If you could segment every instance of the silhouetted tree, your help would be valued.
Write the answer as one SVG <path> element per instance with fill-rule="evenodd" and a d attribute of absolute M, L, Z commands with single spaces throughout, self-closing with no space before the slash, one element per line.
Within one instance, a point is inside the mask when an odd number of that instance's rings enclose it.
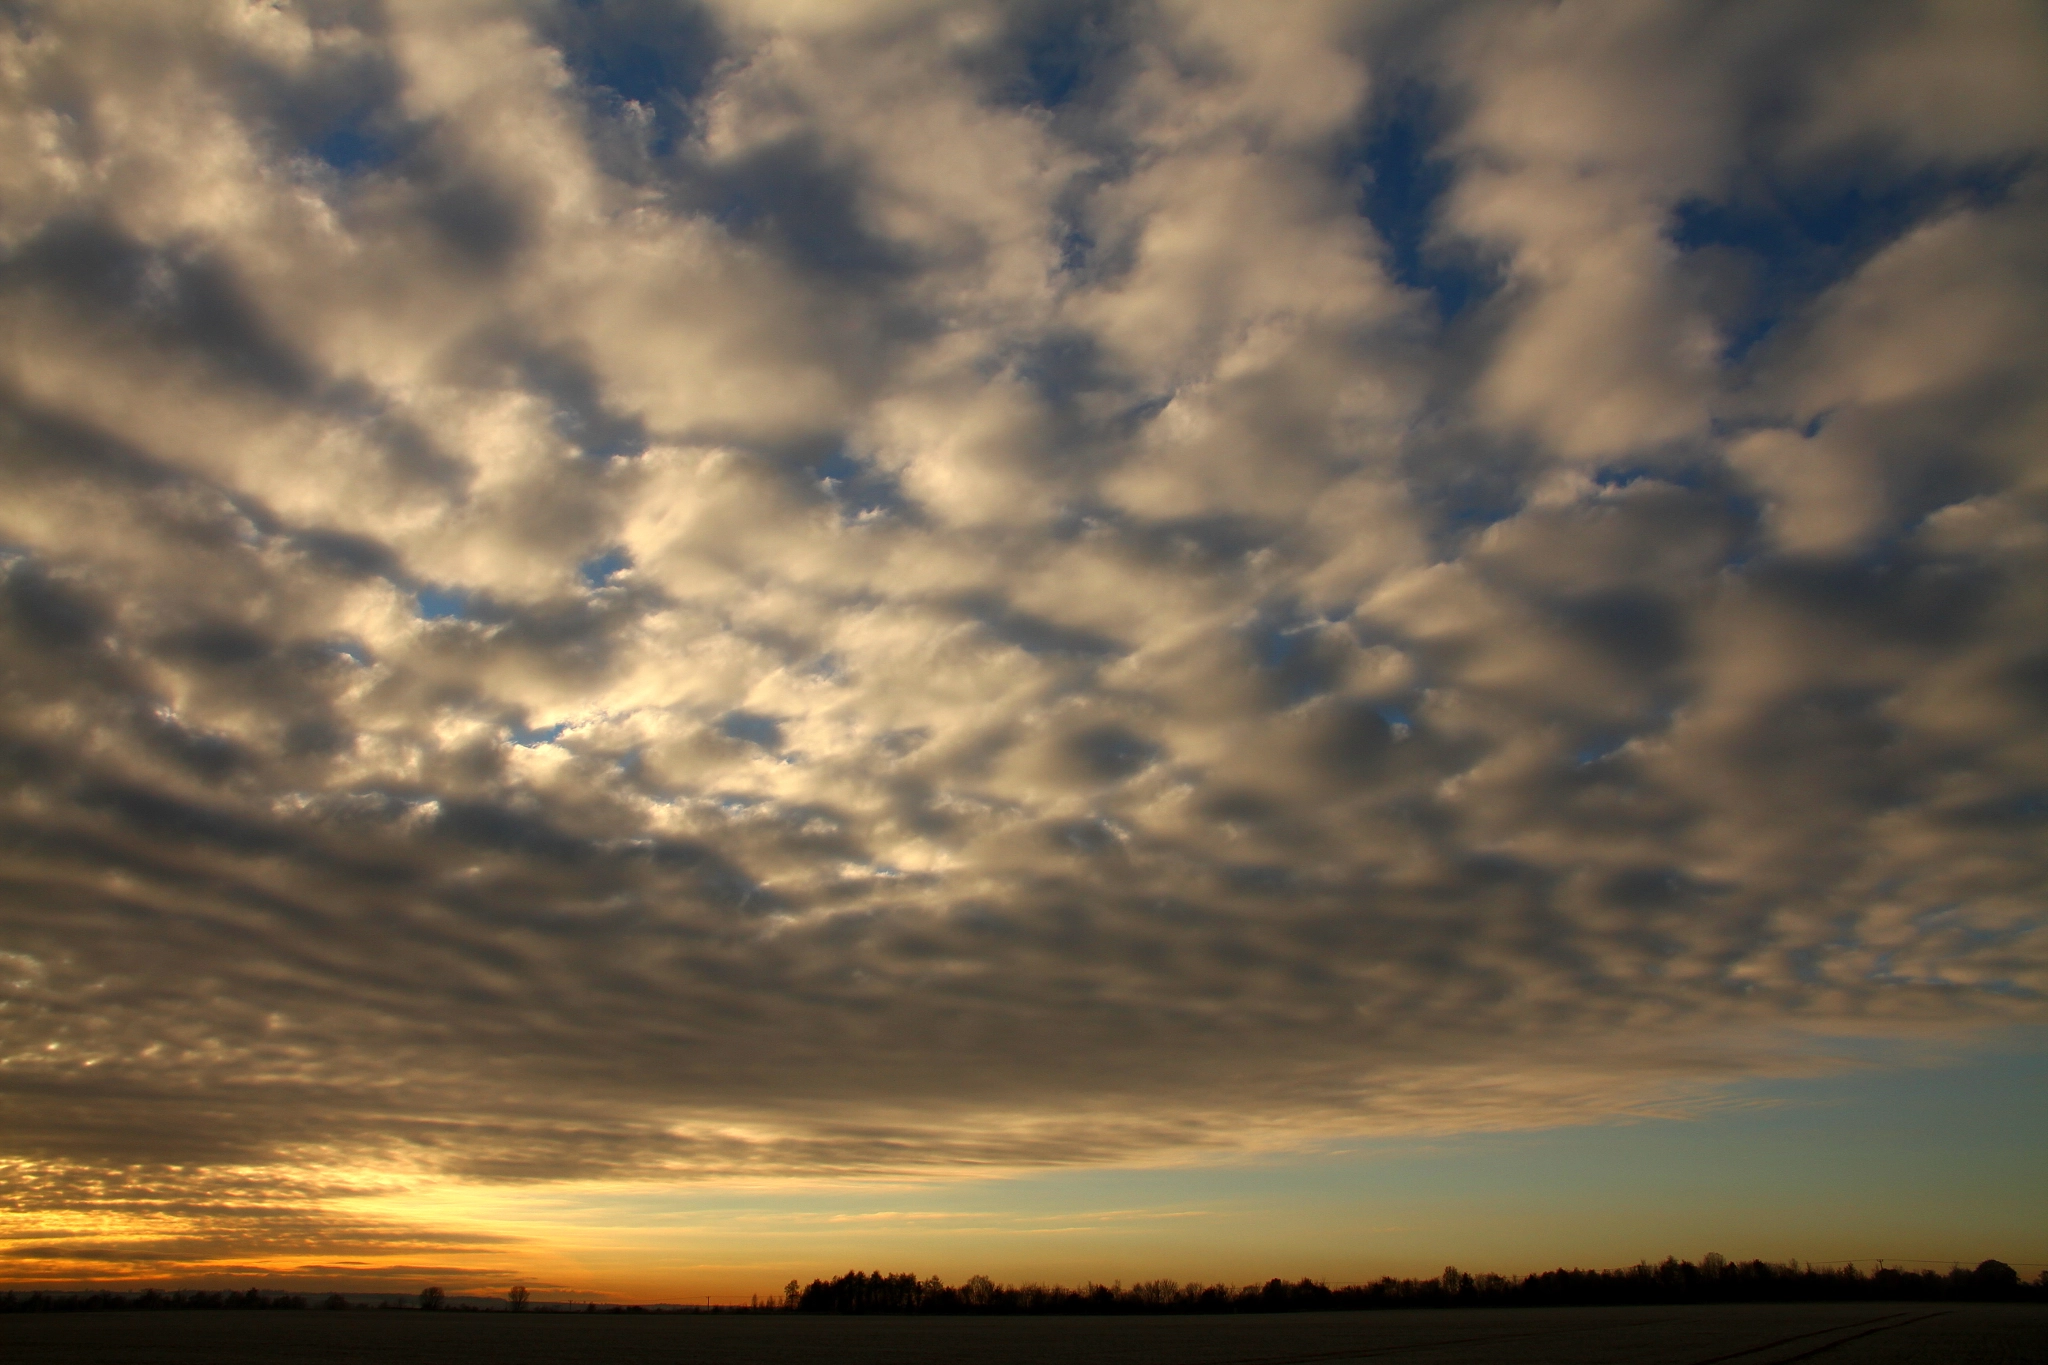
<path fill-rule="evenodd" d="M 419 1308 L 426 1311 L 435 1311 L 444 1308 L 445 1294 L 442 1288 L 434 1285 L 421 1290 L 418 1296 Z"/>
<path fill-rule="evenodd" d="M 527 1307 L 529 1296 L 529 1292 L 524 1285 L 515 1285 L 509 1290 L 508 1297 L 511 1311 L 524 1311 Z"/>
<path fill-rule="evenodd" d="M 1988 1259 L 1979 1264 L 1971 1274 L 1973 1287 L 1997 1296 L 2003 1296 L 2017 1290 L 2020 1282 L 2017 1271 L 2010 1265 L 1994 1259 Z"/>

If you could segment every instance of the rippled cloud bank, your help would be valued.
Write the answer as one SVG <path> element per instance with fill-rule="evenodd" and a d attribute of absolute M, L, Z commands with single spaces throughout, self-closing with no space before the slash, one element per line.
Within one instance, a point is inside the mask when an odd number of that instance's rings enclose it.
<path fill-rule="evenodd" d="M 926 3 L 22 3 L 0 23 L 0 1090 L 10 1256 L 23 1275 L 333 1254 L 459 1265 L 483 1243 L 337 1214 L 332 1200 L 407 1175 L 489 1182 L 908 1173 L 1167 1158 L 1336 1133 L 1517 1127 L 1634 1112 L 1855 1036 L 1943 1038 L 2041 1019 L 2048 766 L 2048 25 L 2029 4 Z"/>

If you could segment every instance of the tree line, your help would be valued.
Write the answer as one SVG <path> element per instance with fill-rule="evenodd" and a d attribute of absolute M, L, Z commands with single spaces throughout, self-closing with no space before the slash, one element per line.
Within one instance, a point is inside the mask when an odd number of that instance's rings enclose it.
<path fill-rule="evenodd" d="M 788 1284 L 781 1298 L 749 1307 L 689 1311 L 860 1314 L 1096 1314 L 1249 1313 L 1467 1307 L 1609 1306 L 1812 1301 L 1985 1301 L 2048 1302 L 2048 1270 L 2025 1281 L 2011 1265 L 1995 1260 L 1945 1271 L 1751 1261 L 1734 1263 L 1711 1253 L 1698 1264 L 1673 1258 L 1611 1270 L 1557 1269 L 1518 1277 L 1462 1273 L 1453 1266 L 1427 1279 L 1383 1279 L 1336 1287 L 1309 1278 L 1240 1286 L 1153 1280 L 1130 1285 L 1001 1285 L 980 1274 L 953 1286 L 934 1276 L 850 1271 L 834 1279 Z M 245 1291 L 0 1291 L 0 1313 L 37 1312 L 348 1309 L 370 1307 L 341 1295 L 265 1294 L 253 1287 Z M 418 1310 L 433 1311 L 449 1306 L 438 1286 L 417 1295 Z M 637 1305 L 592 1305 L 582 1312 L 661 1312 Z M 515 1311 L 529 1306 L 524 1287 L 514 1287 L 506 1306 Z M 559 1312 L 570 1305 L 536 1304 L 531 1306 Z"/>
<path fill-rule="evenodd" d="M 1131 1285 L 997 1285 L 982 1275 L 952 1286 L 933 1276 L 855 1272 L 786 1289 L 785 1308 L 810 1313 L 1055 1314 L 1243 1313 L 1463 1307 L 1602 1306 L 1738 1302 L 1991 1300 L 2048 1302 L 2048 1270 L 2025 1282 L 2011 1266 L 1996 1260 L 1944 1272 L 1749 1262 L 1732 1262 L 1711 1254 L 1698 1264 L 1674 1259 L 1611 1270 L 1562 1269 L 1516 1277 L 1466 1274 L 1452 1267 L 1428 1279 L 1382 1278 L 1374 1282 L 1336 1287 L 1311 1279 L 1238 1286 L 1154 1280 Z"/>

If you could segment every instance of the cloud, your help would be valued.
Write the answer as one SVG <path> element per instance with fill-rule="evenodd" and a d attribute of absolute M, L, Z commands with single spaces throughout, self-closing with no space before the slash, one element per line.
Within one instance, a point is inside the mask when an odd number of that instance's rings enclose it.
<path fill-rule="evenodd" d="M 347 1180 L 788 1177 L 1158 1159 L 1341 1131 L 1506 1127 L 1631 1113 L 1756 1069 L 1799 1069 L 1842 1033 L 1943 1038 L 2040 1018 L 2044 721 L 2040 128 L 2005 94 L 2048 73 L 2017 7 L 1304 8 L 1276 25 L 1230 5 L 217 7 L 33 6 L 3 35 L 0 175 L 0 773 L 0 1131 L 48 1199 L 16 1210 L 14 1254 L 68 1266 L 127 1238 L 135 1266 L 296 1256 L 317 1243 L 399 1263 L 469 1264 L 470 1241 L 350 1222 Z M 58 1208 L 134 1218 L 39 1253 L 32 1226 Z M 242 1171 L 235 1212 L 150 1223 L 164 1189 L 202 1204 Z M 1941 96 L 1992 51 L 1980 99 Z"/>

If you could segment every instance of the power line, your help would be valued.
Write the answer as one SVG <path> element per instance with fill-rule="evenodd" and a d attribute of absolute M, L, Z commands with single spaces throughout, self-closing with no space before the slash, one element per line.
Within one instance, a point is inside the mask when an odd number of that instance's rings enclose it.
<path fill-rule="evenodd" d="M 1856 1264 L 1864 1262 L 1903 1264 L 1920 1264 L 1962 1266 L 1969 1263 L 1955 1258 L 1907 1258 L 1885 1256 L 1879 1257 L 1844 1258 L 1833 1260 L 1806 1261 L 1810 1265 L 1822 1266 Z M 2013 1266 L 2048 1266 L 2048 1262 L 2005 1261 L 2001 1262 Z"/>

